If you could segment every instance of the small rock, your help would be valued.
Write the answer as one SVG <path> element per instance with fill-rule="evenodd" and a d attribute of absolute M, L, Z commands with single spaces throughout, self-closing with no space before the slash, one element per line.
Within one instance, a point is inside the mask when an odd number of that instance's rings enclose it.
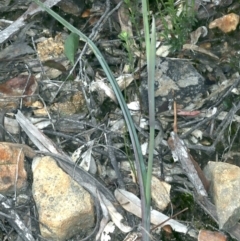
<path fill-rule="evenodd" d="M 60 74 L 66 70 L 63 69 L 68 69 L 69 63 L 69 61 L 59 60 L 64 57 L 64 43 L 66 38 L 65 35 L 59 34 L 57 34 L 54 39 L 53 37 L 45 39 L 37 44 L 37 51 L 40 59 L 43 63 L 44 67 L 44 71 L 48 78 L 53 79 L 57 78 Z M 33 71 L 36 72 L 40 72 L 39 67 L 33 66 L 32 60 L 30 64 L 30 61 L 28 64 L 33 67 Z M 56 65 L 58 66 L 56 69 Z"/>
<path fill-rule="evenodd" d="M 81 14 L 85 6 L 85 1 L 79 0 L 81 1 L 77 0 L 63 0 L 61 1 L 57 4 L 64 12 L 65 12 L 69 14 L 72 14 L 76 16 L 82 15 Z"/>
<path fill-rule="evenodd" d="M 219 222 L 219 228 L 222 229 L 227 230 L 235 225 L 239 221 L 240 217 L 240 168 L 236 166 L 227 163 L 219 162 L 211 162 L 210 160 L 204 170 L 204 173 L 207 179 L 211 180 L 210 193 L 216 206 Z"/>
<path fill-rule="evenodd" d="M 57 113 L 61 116 L 67 116 L 75 114 L 81 112 L 86 112 L 86 104 L 84 96 L 82 92 L 80 91 L 75 91 L 77 92 L 70 94 L 72 95 L 66 95 L 65 93 L 65 98 L 62 99 L 61 102 L 57 102 L 51 105 L 50 108 L 52 112 Z"/>
<path fill-rule="evenodd" d="M 24 155 L 23 151 L 19 148 L 15 148 L 8 145 L 8 143 L 0 143 L 0 192 L 3 194 L 10 194 L 14 192 L 15 186 L 16 184 L 16 189 L 18 192 L 22 189 L 26 188 L 27 180 L 27 174 L 24 167 Z"/>
<path fill-rule="evenodd" d="M 157 113 L 162 112 L 169 110 L 169 106 L 172 107 L 173 103 L 173 99 L 175 99 L 177 103 L 179 109 L 191 110 L 195 108 L 195 103 L 199 102 L 200 98 L 205 91 L 204 79 L 197 71 L 192 65 L 189 61 L 177 60 L 173 60 L 166 58 L 160 58 L 162 57 L 156 59 L 155 80 L 155 104 Z M 144 111 L 148 111 L 148 84 L 146 79 L 141 83 L 140 90 L 142 104 Z"/>
<path fill-rule="evenodd" d="M 225 241 L 227 240 L 227 237 L 223 234 L 222 233 L 208 230 L 200 230 L 198 237 L 198 241 Z"/>
<path fill-rule="evenodd" d="M 64 40 L 62 35 L 58 34 L 59 35 L 56 35 L 54 39 L 52 38 L 45 39 L 44 41 L 38 43 L 37 46 L 37 50 L 40 60 L 44 62 L 45 61 L 52 59 L 58 58 L 61 56 L 62 56 L 64 49 Z"/>
<path fill-rule="evenodd" d="M 58 166 L 54 159 L 47 156 L 42 158 L 35 158 L 32 165 L 33 173 L 33 194 L 39 214 L 39 218 L 41 235 L 45 238 L 52 241 L 63 241 L 79 233 L 84 232 L 84 235 L 94 224 L 94 209 L 93 202 L 89 193 L 78 184 Z"/>
<path fill-rule="evenodd" d="M 219 29 L 225 33 L 227 33 L 236 30 L 236 28 L 239 22 L 239 15 L 232 13 L 229 14 L 224 16 L 220 18 L 216 19 L 209 24 L 209 27 L 210 29 L 218 27 Z"/>
<path fill-rule="evenodd" d="M 171 185 L 163 181 L 161 181 L 157 178 L 154 176 L 152 176 L 152 180 L 151 185 L 152 190 L 151 192 L 152 198 L 154 202 L 157 207 L 158 208 L 162 211 L 163 210 L 167 207 L 170 202 L 170 193 Z"/>

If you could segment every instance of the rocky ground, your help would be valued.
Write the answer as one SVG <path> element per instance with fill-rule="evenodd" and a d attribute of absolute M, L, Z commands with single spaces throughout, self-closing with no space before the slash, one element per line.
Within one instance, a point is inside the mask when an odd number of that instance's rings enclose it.
<path fill-rule="evenodd" d="M 41 240 L 126 240 L 141 240 L 141 201 L 133 148 L 121 109 L 103 70 L 90 48 L 82 41 L 71 36 L 70 32 L 32 1 L 5 0 L 0 2 L 0 159 L 0 240 L 22 240 L 26 241 Z M 239 112 L 239 14 L 240 5 L 237 0 L 207 1 L 196 0 L 191 7 L 182 3 L 151 1 L 149 7 L 156 20 L 156 41 L 155 98 L 156 131 L 152 185 L 151 237 L 156 240 L 240 240 L 240 202 L 239 125 L 240 121 Z M 130 2 L 91 0 L 84 1 L 46 0 L 45 4 L 81 31 L 95 43 L 105 58 L 117 81 L 133 118 L 145 160 L 147 164 L 149 131 L 148 120 L 148 87 L 141 12 L 141 4 L 137 1 Z"/>

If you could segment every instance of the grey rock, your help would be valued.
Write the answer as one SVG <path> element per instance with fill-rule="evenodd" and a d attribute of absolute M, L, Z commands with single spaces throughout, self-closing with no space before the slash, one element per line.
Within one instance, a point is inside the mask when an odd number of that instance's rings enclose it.
<path fill-rule="evenodd" d="M 160 112 L 167 111 L 172 104 L 174 99 L 175 99 L 180 109 L 191 110 L 194 108 L 196 102 L 198 102 L 200 98 L 205 91 L 204 79 L 197 71 L 189 61 L 178 59 L 174 60 L 166 58 L 156 58 L 155 83 L 155 99 L 156 113 Z M 142 104 L 144 111 L 148 111 L 148 84 L 146 78 L 141 84 L 140 89 Z"/>

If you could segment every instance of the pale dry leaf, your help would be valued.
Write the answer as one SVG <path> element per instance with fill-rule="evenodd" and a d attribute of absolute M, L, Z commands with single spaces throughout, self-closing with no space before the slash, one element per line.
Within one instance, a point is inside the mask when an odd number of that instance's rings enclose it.
<path fill-rule="evenodd" d="M 97 170 L 96 163 L 94 158 L 92 155 L 92 149 L 94 142 L 95 141 L 90 141 L 85 144 L 89 147 L 88 148 L 85 152 L 82 153 L 83 148 L 85 148 L 85 145 L 82 146 L 75 150 L 73 154 L 72 153 L 72 158 L 74 162 L 79 161 L 77 160 L 81 159 L 81 162 L 79 166 L 83 168 L 86 171 L 92 174 L 96 174 Z"/>
<path fill-rule="evenodd" d="M 141 239 L 141 233 L 139 232 L 132 232 L 130 233 L 125 237 L 123 241 L 138 241 L 139 239 L 140 237 Z"/>
<path fill-rule="evenodd" d="M 196 138 L 200 140 L 202 140 L 203 132 L 202 131 L 197 129 L 197 130 L 192 131 L 191 134 L 192 135 Z M 183 133 L 183 134 L 188 132 L 191 128 L 184 128 L 182 129 Z"/>
<path fill-rule="evenodd" d="M 144 142 L 146 143 L 141 144 L 141 150 L 143 155 L 145 156 L 147 154 L 148 150 L 148 142 Z"/>
<path fill-rule="evenodd" d="M 80 158 L 82 151 L 84 147 L 84 145 L 78 148 L 73 152 L 71 157 L 74 162 L 78 161 L 79 157 Z"/>
<path fill-rule="evenodd" d="M 117 78 L 116 79 L 117 82 L 119 86 L 120 90 L 123 90 L 127 88 L 132 82 L 134 80 L 134 76 L 131 74 L 125 74 L 123 75 L 122 75 Z"/>
<path fill-rule="evenodd" d="M 157 48 L 161 46 L 161 41 L 156 41 L 156 49 L 159 49 Z"/>
<path fill-rule="evenodd" d="M 197 139 L 202 140 L 203 132 L 200 130 L 194 130 L 192 133 L 192 135 L 196 137 Z"/>
<path fill-rule="evenodd" d="M 105 227 L 102 233 L 101 237 L 101 241 L 107 241 L 111 240 L 111 238 L 109 234 L 114 232 L 115 228 L 115 226 L 113 222 L 108 222 L 108 223 Z"/>
<path fill-rule="evenodd" d="M 200 26 L 202 27 L 199 27 L 194 31 L 191 33 L 190 32 L 191 44 L 196 44 L 198 41 L 200 37 L 205 37 L 207 35 L 208 31 L 206 27 L 204 26 Z"/>
<path fill-rule="evenodd" d="M 194 144 L 198 144 L 199 142 L 199 141 L 195 136 L 191 136 L 189 140 Z"/>
<path fill-rule="evenodd" d="M 167 57 L 169 55 L 170 51 L 171 45 L 162 45 L 157 49 L 156 54 L 158 56 L 163 57 Z"/>
<path fill-rule="evenodd" d="M 110 124 L 112 124 L 111 129 L 112 132 L 122 133 L 126 130 L 124 130 L 125 126 L 125 121 L 124 119 L 121 119 L 114 121 Z"/>
<path fill-rule="evenodd" d="M 239 95 L 240 92 L 239 91 L 237 88 L 233 88 L 231 92 L 236 95 Z"/>
<path fill-rule="evenodd" d="M 20 128 L 18 123 L 15 119 L 6 117 L 4 119 L 4 126 L 6 130 L 7 131 L 12 134 L 19 134 L 20 132 Z"/>
<path fill-rule="evenodd" d="M 130 171 L 131 170 L 131 166 L 129 162 L 130 161 L 121 161 L 120 164 L 120 169 L 126 171 Z"/>
<path fill-rule="evenodd" d="M 132 182 L 135 183 L 139 182 L 138 181 L 137 178 L 136 173 L 134 173 L 132 170 L 131 168 L 129 176 L 132 178 Z M 136 169 L 135 171 L 136 172 Z"/>
<path fill-rule="evenodd" d="M 186 5 L 182 3 L 184 2 L 179 1 L 179 6 L 178 4 L 176 16 L 179 17 L 180 17 L 180 16 L 183 11 L 185 7 L 183 6 Z"/>
<path fill-rule="evenodd" d="M 92 174 L 96 174 L 97 170 L 97 168 L 94 157 L 92 155 L 92 148 L 89 148 L 87 151 L 82 154 L 82 162 L 80 163 L 80 167 L 81 167 L 87 171 Z"/>
<path fill-rule="evenodd" d="M 214 115 L 217 111 L 217 107 L 212 107 L 214 108 L 209 108 L 209 109 L 205 111 L 205 115 L 206 117 L 210 117 Z"/>
<path fill-rule="evenodd" d="M 122 223 L 123 217 L 116 209 L 111 202 L 102 195 L 100 194 L 101 197 L 109 212 L 111 219 L 115 224 L 122 232 L 127 233 L 131 231 L 132 229 L 131 227 L 126 225 Z"/>
<path fill-rule="evenodd" d="M 100 100 L 100 104 L 101 103 L 108 97 L 116 103 L 118 103 L 118 102 L 114 93 L 110 85 L 103 80 L 103 79 L 99 77 L 97 80 L 97 81 L 91 83 L 90 90 L 93 92 L 97 92 L 98 98 Z M 133 75 L 131 74 L 126 74 L 119 76 L 116 80 L 120 89 L 123 90 L 127 88 L 132 82 L 134 79 Z"/>
<path fill-rule="evenodd" d="M 98 88 L 104 91 L 105 95 L 115 102 L 116 103 L 118 103 L 115 95 L 113 91 L 107 84 L 102 81 L 98 81 L 97 84 L 98 84 Z"/>
<path fill-rule="evenodd" d="M 148 129 L 149 124 L 147 119 L 143 118 L 140 119 L 139 127 L 146 130 L 147 129 Z"/>
<path fill-rule="evenodd" d="M 81 167 L 92 174 L 96 174 L 97 170 L 97 168 L 95 160 L 92 154 L 92 149 L 94 142 L 95 141 L 89 141 L 88 143 L 88 147 L 87 151 L 86 151 L 83 153 L 81 159 L 82 157 L 82 162 L 80 164 Z"/>
<path fill-rule="evenodd" d="M 97 194 L 100 204 L 100 205 L 102 212 L 103 217 L 102 217 L 99 228 L 98 232 L 96 236 L 96 240 L 100 240 L 99 239 L 102 234 L 104 229 L 108 222 L 109 222 L 110 218 L 108 210 L 106 206 L 102 200 L 102 199 L 98 191 L 97 190 Z"/>
<path fill-rule="evenodd" d="M 30 119 L 35 126 L 39 129 L 41 130 L 51 125 L 52 123 L 49 119 L 43 118 L 30 118 Z"/>
<path fill-rule="evenodd" d="M 136 168 L 135 163 L 132 163 L 133 166 L 132 167 L 129 161 L 122 161 L 120 164 L 120 169 L 131 173 L 128 174 L 128 176 L 132 181 L 133 183 L 137 183 L 136 170 Z M 134 169 L 135 171 L 135 172 L 133 171 Z"/>
<path fill-rule="evenodd" d="M 146 143 L 141 144 L 141 150 L 143 155 L 146 155 L 148 152 L 148 142 L 144 142 Z M 155 150 L 154 149 L 154 154 L 158 155 L 157 154 L 159 153 Z"/>
<path fill-rule="evenodd" d="M 183 46 L 183 50 L 186 49 L 193 51 L 199 52 L 207 55 L 213 58 L 218 60 L 219 58 L 219 57 L 215 55 L 206 49 L 203 48 L 193 44 L 184 44 Z"/>
<path fill-rule="evenodd" d="M 125 210 L 126 210 L 141 218 L 141 203 L 140 199 L 136 196 L 134 194 L 122 189 L 116 189 L 114 193 L 115 197 Z M 188 227 L 172 219 L 165 221 L 170 218 L 169 217 L 155 210 L 151 210 L 151 223 L 155 225 L 159 225 L 160 223 L 165 222 L 162 226 L 169 225 L 172 227 L 173 231 L 174 230 L 181 233 L 187 233 L 188 231 Z M 194 231 L 191 232 L 190 235 L 195 237 L 196 235 Z"/>
<path fill-rule="evenodd" d="M 139 101 L 134 101 L 127 104 L 128 109 L 135 111 L 136 111 L 140 110 L 140 105 Z"/>
<path fill-rule="evenodd" d="M 131 71 L 131 66 L 128 64 L 124 64 L 122 72 L 125 73 L 130 73 Z"/>
<path fill-rule="evenodd" d="M 204 196 L 208 196 L 206 189 L 209 184 L 208 180 L 205 177 L 201 169 L 193 158 L 188 151 L 188 150 L 183 140 L 179 138 L 177 134 L 175 132 L 171 132 L 170 135 L 171 136 L 168 140 L 168 144 L 173 156 L 179 160 L 181 164 L 182 168 L 191 182 L 195 188 L 197 193 L 200 195 Z"/>

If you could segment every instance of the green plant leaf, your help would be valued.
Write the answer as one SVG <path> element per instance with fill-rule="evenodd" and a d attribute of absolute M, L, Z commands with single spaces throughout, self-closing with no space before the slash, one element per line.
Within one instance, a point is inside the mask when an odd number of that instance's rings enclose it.
<path fill-rule="evenodd" d="M 75 58 L 74 58 L 78 48 L 79 42 L 79 38 L 78 34 L 74 33 L 71 33 L 67 38 L 64 44 L 64 52 L 65 56 L 69 59 L 72 65 L 74 65 L 75 61 Z"/>
<path fill-rule="evenodd" d="M 122 31 L 118 36 L 121 40 L 126 41 L 129 37 L 129 35 L 126 31 Z"/>

